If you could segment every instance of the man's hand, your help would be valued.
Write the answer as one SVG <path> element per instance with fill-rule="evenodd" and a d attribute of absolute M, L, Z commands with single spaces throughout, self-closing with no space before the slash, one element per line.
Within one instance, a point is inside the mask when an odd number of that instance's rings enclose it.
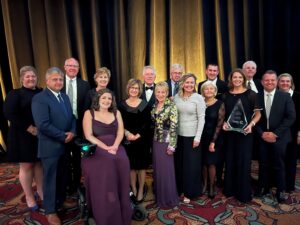
<path fill-rule="evenodd" d="M 66 132 L 65 135 L 66 135 L 65 139 L 65 143 L 69 143 L 74 137 L 75 136 L 74 133 L 70 132 Z"/>

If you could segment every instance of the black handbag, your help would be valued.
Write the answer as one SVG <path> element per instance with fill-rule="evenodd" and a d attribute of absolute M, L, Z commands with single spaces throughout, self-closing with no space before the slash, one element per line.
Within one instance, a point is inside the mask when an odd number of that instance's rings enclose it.
<path fill-rule="evenodd" d="M 85 139 L 80 139 L 80 138 L 75 140 L 75 144 L 80 148 L 81 155 L 81 159 L 82 158 L 88 157 L 94 155 L 97 145 L 92 143 L 89 141 Z"/>

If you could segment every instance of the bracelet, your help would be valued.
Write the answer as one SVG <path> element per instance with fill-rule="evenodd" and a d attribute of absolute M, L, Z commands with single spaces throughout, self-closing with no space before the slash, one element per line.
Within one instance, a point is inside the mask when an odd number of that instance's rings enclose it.
<path fill-rule="evenodd" d="M 254 121 L 251 121 L 251 123 L 253 126 L 254 127 L 256 125 Z"/>

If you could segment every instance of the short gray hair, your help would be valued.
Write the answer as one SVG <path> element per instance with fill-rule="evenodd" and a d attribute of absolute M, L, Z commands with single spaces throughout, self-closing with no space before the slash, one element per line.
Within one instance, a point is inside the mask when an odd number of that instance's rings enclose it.
<path fill-rule="evenodd" d="M 176 71 L 177 69 L 182 71 L 183 73 L 184 67 L 180 64 L 172 64 L 170 68 L 170 72 L 175 69 Z"/>
<path fill-rule="evenodd" d="M 150 69 L 151 69 L 154 75 L 156 75 L 156 71 L 153 66 L 150 65 L 144 66 L 142 73 L 143 76 L 145 72 L 145 70 Z"/>
<path fill-rule="evenodd" d="M 64 73 L 57 67 L 53 67 L 49 68 L 46 72 L 46 76 L 45 74 L 46 80 L 48 79 L 50 75 L 54 74 L 58 74 L 61 75 L 62 78 L 64 78 Z"/>
<path fill-rule="evenodd" d="M 252 64 L 256 67 L 254 68 L 257 68 L 257 64 L 253 61 L 249 60 L 250 61 L 246 61 L 243 65 L 242 68 L 245 69 L 246 65 L 248 64 Z"/>

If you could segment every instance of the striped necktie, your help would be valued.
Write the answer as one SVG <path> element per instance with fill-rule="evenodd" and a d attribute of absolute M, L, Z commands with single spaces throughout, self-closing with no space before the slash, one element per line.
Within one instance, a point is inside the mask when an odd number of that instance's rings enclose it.
<path fill-rule="evenodd" d="M 74 80 L 69 80 L 68 90 L 67 94 L 70 100 L 71 106 L 73 109 L 73 83 L 72 85 L 73 81 Z"/>

